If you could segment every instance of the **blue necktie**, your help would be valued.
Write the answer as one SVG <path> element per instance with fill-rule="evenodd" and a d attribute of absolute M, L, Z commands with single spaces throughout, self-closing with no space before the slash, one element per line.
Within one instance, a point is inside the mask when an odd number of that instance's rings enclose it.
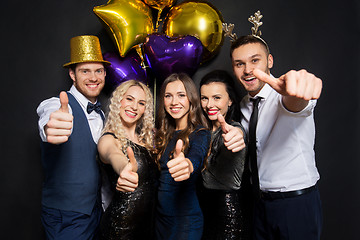
<path fill-rule="evenodd" d="M 87 113 L 89 114 L 93 111 L 94 111 L 99 114 L 100 114 L 101 117 L 104 122 L 105 119 L 101 110 L 101 104 L 102 103 L 98 102 L 95 104 L 94 104 L 90 102 L 88 102 L 87 109 Z"/>

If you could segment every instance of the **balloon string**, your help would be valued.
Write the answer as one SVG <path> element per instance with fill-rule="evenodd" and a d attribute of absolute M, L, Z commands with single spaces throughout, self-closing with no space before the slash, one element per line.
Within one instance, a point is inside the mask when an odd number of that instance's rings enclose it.
<path fill-rule="evenodd" d="M 158 32 L 159 24 L 159 22 L 163 21 L 162 20 L 161 18 L 160 20 L 161 14 L 163 9 L 159 9 L 157 17 L 156 26 L 156 32 Z"/>
<path fill-rule="evenodd" d="M 153 99 L 154 109 L 153 115 L 154 113 L 154 121 L 156 118 L 155 119 L 156 115 L 156 90 L 157 92 L 156 87 L 157 87 L 156 82 L 157 78 L 155 78 L 154 81 L 154 92 L 153 97 L 154 95 Z"/>

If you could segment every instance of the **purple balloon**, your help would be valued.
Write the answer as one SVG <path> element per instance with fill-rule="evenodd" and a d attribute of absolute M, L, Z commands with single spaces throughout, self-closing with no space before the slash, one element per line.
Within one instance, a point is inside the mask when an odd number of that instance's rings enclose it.
<path fill-rule="evenodd" d="M 201 41 L 193 36 L 187 36 L 172 38 L 167 37 L 166 35 L 156 34 L 150 34 L 147 38 L 144 44 L 144 51 L 146 59 L 155 76 L 162 81 L 168 76 L 173 73 L 184 72 L 191 76 L 195 73 L 199 66 L 202 58 L 203 48 Z"/>
<path fill-rule="evenodd" d="M 107 73 L 106 80 L 110 82 L 110 84 L 116 87 L 123 82 L 130 80 L 137 80 L 146 84 L 147 84 L 148 80 L 146 70 L 142 68 L 141 63 L 142 62 L 140 57 L 136 51 L 130 51 L 125 57 L 121 57 L 116 53 L 110 52 L 103 54 L 104 60 L 108 61 L 112 64 L 107 67 Z"/>

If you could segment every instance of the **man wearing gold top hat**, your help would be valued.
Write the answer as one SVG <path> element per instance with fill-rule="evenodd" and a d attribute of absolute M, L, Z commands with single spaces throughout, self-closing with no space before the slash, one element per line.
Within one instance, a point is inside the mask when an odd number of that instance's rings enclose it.
<path fill-rule="evenodd" d="M 42 157 L 42 163 L 44 171 L 44 178 L 42 194 L 42 213 L 41 218 L 45 231 L 47 239 L 75 239 L 79 240 L 96 238 L 96 234 L 101 214 L 101 202 L 99 193 L 100 179 L 99 168 L 96 161 L 97 153 L 97 143 L 103 126 L 104 116 L 97 99 L 105 83 L 105 65 L 111 64 L 103 59 L 99 39 L 95 36 L 78 36 L 70 39 L 71 53 L 71 61 L 63 66 L 69 69 L 69 75 L 74 83 L 68 92 L 61 92 L 59 96 L 44 100 L 37 108 L 39 119 L 38 125 L 41 139 Z"/>

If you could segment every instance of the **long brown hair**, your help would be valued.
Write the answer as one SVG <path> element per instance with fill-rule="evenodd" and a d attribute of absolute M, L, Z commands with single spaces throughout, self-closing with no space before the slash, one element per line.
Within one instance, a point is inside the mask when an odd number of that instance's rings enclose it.
<path fill-rule="evenodd" d="M 167 77 L 163 83 L 160 91 L 158 112 L 157 113 L 157 122 L 156 120 L 157 129 L 155 137 L 155 143 L 156 151 L 157 155 L 156 160 L 158 162 L 164 152 L 167 145 L 174 133 L 176 128 L 176 124 L 174 119 L 166 112 L 164 104 L 164 100 L 166 87 L 169 83 L 177 81 L 181 81 L 183 83 L 189 103 L 190 107 L 188 114 L 187 125 L 185 129 L 181 130 L 178 136 L 178 139 L 182 139 L 184 143 L 184 147 L 183 152 L 187 150 L 189 143 L 189 135 L 199 126 L 208 129 L 208 124 L 200 106 L 200 98 L 198 94 L 198 91 L 193 81 L 187 74 L 183 73 L 175 73 Z"/>

